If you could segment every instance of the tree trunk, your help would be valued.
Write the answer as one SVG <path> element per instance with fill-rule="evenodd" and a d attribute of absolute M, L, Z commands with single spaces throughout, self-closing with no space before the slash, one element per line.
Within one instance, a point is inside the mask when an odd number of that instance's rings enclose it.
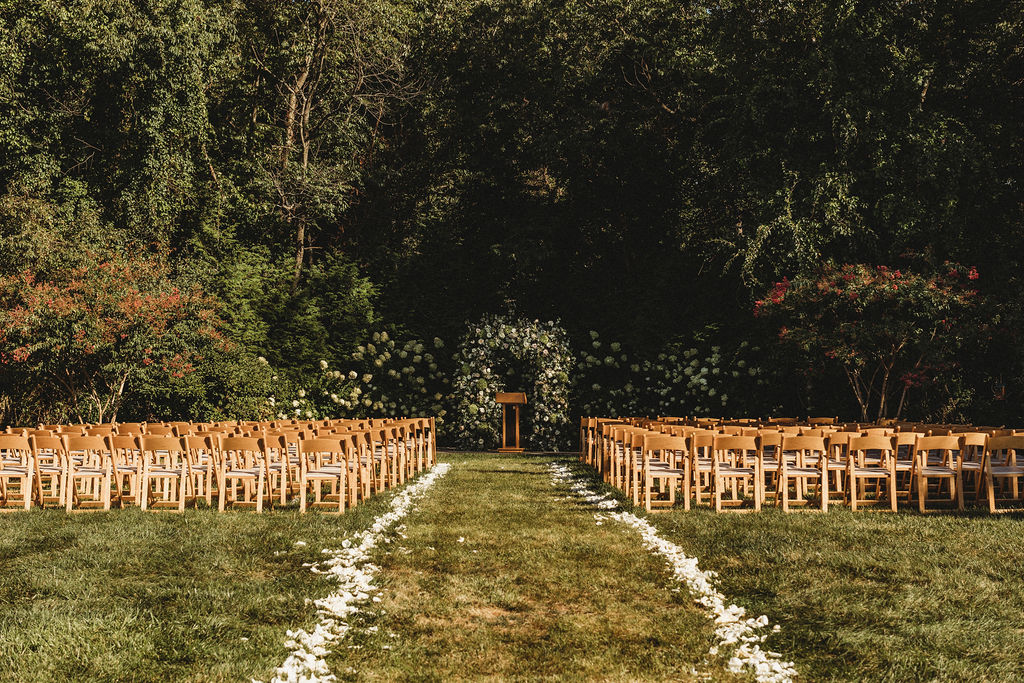
<path fill-rule="evenodd" d="M 293 293 L 298 286 L 301 274 L 304 257 L 305 247 L 305 220 L 300 216 L 296 222 L 297 226 L 296 237 L 296 253 L 292 286 Z"/>

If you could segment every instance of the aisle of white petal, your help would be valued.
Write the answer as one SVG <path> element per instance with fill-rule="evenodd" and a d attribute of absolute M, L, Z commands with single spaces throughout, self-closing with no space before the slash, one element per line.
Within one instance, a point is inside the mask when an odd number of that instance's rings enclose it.
<path fill-rule="evenodd" d="M 337 589 L 325 598 L 314 601 L 319 619 L 311 631 L 302 630 L 288 631 L 286 644 L 292 651 L 275 673 L 272 683 L 326 683 L 337 680 L 330 671 L 325 658 L 330 653 L 332 644 L 344 636 L 351 628 L 347 620 L 370 604 L 381 601 L 375 594 L 379 588 L 372 583 L 379 568 L 370 562 L 372 551 L 383 543 L 391 543 L 389 533 L 402 531 L 399 521 L 408 515 L 417 500 L 423 496 L 434 483 L 448 472 L 450 464 L 440 463 L 409 486 L 396 493 L 387 512 L 377 517 L 368 529 L 342 542 L 342 547 L 337 549 L 324 549 L 325 560 L 309 565 L 311 571 L 326 575 L 338 584 Z M 299 540 L 295 545 L 306 545 Z"/>
<path fill-rule="evenodd" d="M 732 604 L 726 605 L 725 598 L 712 584 L 716 573 L 699 569 L 697 558 L 688 557 L 679 546 L 659 536 L 656 529 L 647 521 L 629 512 L 617 511 L 618 502 L 608 496 L 595 493 L 584 478 L 576 475 L 565 465 L 550 462 L 549 468 L 553 478 L 553 485 L 567 485 L 573 493 L 602 511 L 594 514 L 597 525 L 610 518 L 637 529 L 647 549 L 664 557 L 676 580 L 684 584 L 698 605 L 702 606 L 715 623 L 715 634 L 719 642 L 708 654 L 712 656 L 731 654 L 726 667 L 733 673 L 751 672 L 758 681 L 766 683 L 789 683 L 797 674 L 793 663 L 782 660 L 780 653 L 762 650 L 760 646 L 768 635 L 762 632 L 769 624 L 768 617 L 746 618 L 745 608 Z M 780 630 L 776 624 L 774 631 Z"/>

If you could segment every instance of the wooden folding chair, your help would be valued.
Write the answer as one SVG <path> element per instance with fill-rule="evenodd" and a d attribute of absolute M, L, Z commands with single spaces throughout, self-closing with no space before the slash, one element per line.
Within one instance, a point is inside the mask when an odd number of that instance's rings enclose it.
<path fill-rule="evenodd" d="M 294 481 L 297 487 L 299 462 L 297 454 L 293 460 L 290 454 L 288 442 L 286 436 L 280 432 L 265 431 L 261 432 L 252 432 L 253 437 L 262 438 L 264 442 L 267 464 L 268 488 L 272 491 L 277 490 L 279 497 L 279 503 L 282 507 L 287 505 L 287 496 Z M 294 450 L 297 452 L 297 442 Z"/>
<path fill-rule="evenodd" d="M 18 496 L 13 500 L 25 510 L 29 510 L 32 504 L 34 487 L 33 483 L 34 467 L 32 452 L 32 447 L 27 437 L 21 435 L 7 434 L 0 434 L 0 506 L 6 507 L 10 505 L 12 501 L 12 483 L 16 483 Z"/>
<path fill-rule="evenodd" d="M 111 434 L 104 438 L 107 450 L 111 453 L 111 469 L 113 481 L 113 489 L 120 507 L 130 503 L 141 505 L 141 490 L 144 468 L 144 461 L 138 445 L 137 436 Z"/>
<path fill-rule="evenodd" d="M 973 492 L 972 501 L 979 501 L 981 497 L 981 491 L 985 487 L 984 466 L 985 447 L 989 436 L 986 432 L 978 432 L 970 431 L 958 433 L 959 445 L 959 455 L 958 464 L 964 484 L 964 490 L 965 502 L 969 491 Z"/>
<path fill-rule="evenodd" d="M 926 501 L 940 499 L 936 497 L 930 497 L 930 482 L 935 481 L 935 496 L 941 495 L 943 482 L 948 485 L 948 502 L 955 502 L 958 511 L 964 509 L 962 474 L 956 462 L 956 454 L 959 449 L 959 439 L 954 436 L 936 436 L 918 437 L 913 448 L 914 460 L 912 478 L 917 491 L 919 511 L 926 512 Z"/>
<path fill-rule="evenodd" d="M 219 487 L 222 482 L 218 477 L 220 455 L 217 448 L 217 444 L 222 435 L 215 431 L 196 432 L 188 436 L 183 436 L 188 447 L 187 470 L 188 498 L 194 502 L 203 497 L 208 507 L 212 505 L 212 497 L 215 484 Z"/>
<path fill-rule="evenodd" d="M 146 424 L 145 434 L 153 436 L 182 436 L 174 426 L 155 424 Z"/>
<path fill-rule="evenodd" d="M 113 426 L 116 434 L 121 435 L 137 436 L 146 433 L 146 424 L 138 422 L 129 422 L 127 423 L 119 423 Z"/>
<path fill-rule="evenodd" d="M 40 508 L 50 504 L 55 504 L 64 508 L 67 495 L 68 467 L 68 456 L 63 436 L 45 436 L 39 432 L 28 438 L 32 447 L 33 479 Z"/>
<path fill-rule="evenodd" d="M 914 459 L 914 446 L 918 438 L 926 435 L 922 433 L 908 430 L 898 432 L 892 436 L 896 450 L 894 462 L 894 467 L 896 475 L 897 493 L 898 500 L 905 500 L 909 505 L 912 501 Z"/>
<path fill-rule="evenodd" d="M 322 488 L 323 483 L 330 484 L 332 489 L 338 491 L 338 512 L 344 512 L 346 508 L 347 496 L 345 495 L 349 488 L 349 469 L 346 459 L 348 454 L 340 439 L 303 439 L 298 442 L 299 460 L 300 464 L 299 489 L 300 512 L 305 512 L 307 508 L 307 494 L 311 488 L 314 499 L 310 506 L 319 507 L 324 506 Z"/>
<path fill-rule="evenodd" d="M 690 462 L 689 473 L 690 485 L 684 485 L 684 494 L 688 494 L 691 485 L 695 505 L 699 506 L 702 504 L 704 495 L 708 495 L 709 503 L 713 505 L 713 484 L 714 462 L 712 451 L 715 435 L 714 433 L 706 430 L 691 431 L 687 439 L 687 452 Z M 689 510 L 690 495 L 684 495 L 684 509 Z"/>
<path fill-rule="evenodd" d="M 68 455 L 67 492 L 65 497 L 66 509 L 69 513 L 75 506 L 79 509 L 98 508 L 109 511 L 111 505 L 111 490 L 113 475 L 113 457 L 106 440 L 100 436 L 65 436 L 65 445 Z M 79 489 L 79 482 L 85 485 Z"/>
<path fill-rule="evenodd" d="M 776 429 L 758 429 L 754 435 L 757 440 L 763 482 L 761 487 L 762 493 L 762 505 L 766 501 L 769 493 L 774 497 L 778 489 L 778 478 L 781 461 L 781 447 L 783 434 Z"/>
<path fill-rule="evenodd" d="M 1000 510 L 996 503 L 1009 501 L 1020 504 L 1024 502 L 1020 480 L 1024 473 L 1024 436 L 1005 436 L 1001 437 L 989 437 L 984 452 L 984 476 L 989 510 L 992 514 Z M 1000 489 L 998 495 L 996 489 L 998 484 Z"/>
<path fill-rule="evenodd" d="M 847 463 L 848 501 L 852 510 L 856 511 L 859 505 L 874 504 L 884 504 L 880 489 L 884 486 L 890 508 L 894 513 L 897 509 L 897 495 L 895 462 L 896 458 L 896 441 L 894 437 L 878 436 L 850 437 L 847 446 Z M 864 494 L 865 488 L 862 484 L 867 481 L 876 483 L 876 498 L 872 500 L 867 499 Z"/>
<path fill-rule="evenodd" d="M 266 442 L 262 438 L 232 437 L 221 437 L 217 444 L 219 468 L 219 483 L 218 510 L 222 512 L 230 501 L 232 507 L 251 506 L 260 514 L 263 510 L 265 498 L 272 506 L 273 494 L 267 487 L 269 476 Z"/>
<path fill-rule="evenodd" d="M 688 458 L 684 457 L 688 446 L 684 437 L 658 435 L 651 432 L 642 436 L 641 450 L 642 454 L 640 472 L 640 497 L 646 511 L 652 512 L 655 507 L 672 507 L 675 503 L 675 490 L 681 488 L 684 502 L 689 502 L 689 473 Z M 655 499 L 655 494 L 668 494 L 668 500 Z M 639 504 L 640 500 L 634 500 L 634 504 Z"/>
<path fill-rule="evenodd" d="M 185 439 L 180 437 L 160 436 L 144 436 L 136 437 L 136 443 L 142 459 L 143 469 L 140 491 L 140 507 L 144 510 L 151 508 L 166 508 L 184 511 L 187 493 L 189 448 Z"/>
<path fill-rule="evenodd" d="M 744 501 L 738 495 L 739 490 L 752 493 L 754 511 L 760 511 L 763 498 L 763 482 L 762 465 L 757 437 L 747 436 L 718 435 L 713 438 L 712 453 L 712 492 L 715 512 L 723 512 L 723 505 L 738 510 Z M 732 495 L 728 500 L 723 497 L 728 488 Z"/>
<path fill-rule="evenodd" d="M 806 505 L 804 494 L 808 485 L 817 481 L 821 512 L 827 512 L 829 500 L 828 474 L 827 465 L 828 460 L 823 437 L 786 435 L 783 438 L 781 446 L 777 498 L 784 512 L 789 512 L 790 505 Z M 790 501 L 790 481 L 798 500 Z"/>

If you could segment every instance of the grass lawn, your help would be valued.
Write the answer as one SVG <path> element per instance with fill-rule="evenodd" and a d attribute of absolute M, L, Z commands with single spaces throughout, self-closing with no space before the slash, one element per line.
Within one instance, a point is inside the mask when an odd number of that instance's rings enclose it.
<path fill-rule="evenodd" d="M 1019 515 L 990 516 L 987 512 L 920 514 L 912 512 L 857 511 L 835 506 L 827 515 L 807 511 L 786 515 L 772 508 L 756 515 L 674 510 L 649 516 L 663 537 L 678 544 L 691 556 L 699 558 L 701 567 L 719 572 L 719 587 L 728 599 L 781 625 L 781 633 L 769 637 L 768 646 L 794 661 L 805 680 L 985 680 L 1018 681 L 1024 676 L 1024 519 Z"/>
<path fill-rule="evenodd" d="M 453 466 L 406 519 L 407 530 L 378 560 L 382 603 L 371 605 L 327 661 L 338 676 L 354 680 L 549 679 L 656 680 L 690 678 L 694 668 L 723 680 L 722 662 L 704 661 L 714 639 L 710 624 L 684 593 L 675 593 L 663 561 L 642 549 L 636 532 L 610 520 L 596 526 L 593 511 L 551 484 L 548 457 L 442 454 Z M 285 630 L 315 623 L 310 600 L 330 593 L 333 585 L 302 567 L 347 534 L 364 529 L 389 503 L 386 495 L 341 516 L 189 510 L 183 515 L 132 510 L 69 515 L 56 511 L 1 514 L 0 527 L 0 680 L 266 680 L 287 654 Z M 858 512 L 838 508 L 823 516 L 816 513 L 737 515 L 674 511 L 650 517 L 662 534 L 720 574 L 719 585 L 726 598 L 782 626 L 767 644 L 795 662 L 804 680 L 1019 680 L 1024 663 L 1024 519 L 1012 516 Z"/>
<path fill-rule="evenodd" d="M 341 653 L 332 660 L 332 671 L 354 670 L 352 680 L 456 680 L 488 678 L 500 680 L 688 680 L 714 643 L 711 624 L 685 594 L 675 593 L 663 561 L 645 552 L 634 535 L 612 523 L 595 524 L 593 511 L 551 484 L 548 457 L 449 454 L 453 467 L 410 517 L 402 549 L 382 560 L 383 614 L 366 622 L 379 630 L 356 636 L 351 651 Z M 718 680 L 729 678 L 718 668 Z"/>
<path fill-rule="evenodd" d="M 340 517 L 316 514 L 231 512 L 218 514 L 215 510 L 188 510 L 182 514 L 131 509 L 68 515 L 56 510 L 0 513 L 0 681 L 112 680 L 155 681 L 234 681 L 269 676 L 286 656 L 285 630 L 314 623 L 314 613 L 304 600 L 330 592 L 331 585 L 301 565 L 320 559 L 320 548 L 333 547 L 344 532 L 365 528 L 388 505 L 382 496 Z M 296 539 L 308 542 L 305 548 L 294 548 Z"/>

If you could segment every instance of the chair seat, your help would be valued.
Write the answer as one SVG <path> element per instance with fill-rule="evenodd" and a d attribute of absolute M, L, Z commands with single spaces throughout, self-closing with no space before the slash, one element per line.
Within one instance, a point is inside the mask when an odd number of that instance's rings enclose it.
<path fill-rule="evenodd" d="M 1004 466 L 992 466 L 990 470 L 993 476 L 1011 476 L 1018 475 L 1016 476 L 1024 475 L 1024 467 Z"/>
<path fill-rule="evenodd" d="M 757 471 L 753 468 L 738 467 L 728 466 L 719 466 L 718 471 L 719 475 L 726 476 L 754 476 Z"/>
<path fill-rule="evenodd" d="M 852 471 L 855 476 L 887 477 L 890 476 L 889 470 L 879 466 L 873 467 L 854 467 Z"/>
<path fill-rule="evenodd" d="M 310 470 L 306 472 L 306 478 L 331 479 L 338 479 L 343 471 L 340 470 Z"/>
<path fill-rule="evenodd" d="M 262 470 L 259 469 L 229 469 L 224 472 L 224 477 L 239 478 L 243 477 L 252 478 L 257 478 Z"/>
<path fill-rule="evenodd" d="M 786 468 L 786 475 L 790 477 L 821 477 L 821 470 L 814 467 L 791 467 Z"/>
<path fill-rule="evenodd" d="M 107 471 L 103 469 L 95 468 L 76 468 L 72 471 L 74 476 L 99 476 L 106 475 Z"/>
<path fill-rule="evenodd" d="M 919 473 L 925 476 L 947 476 L 951 477 L 956 475 L 956 473 L 952 468 L 939 466 L 927 466 L 920 469 Z"/>

